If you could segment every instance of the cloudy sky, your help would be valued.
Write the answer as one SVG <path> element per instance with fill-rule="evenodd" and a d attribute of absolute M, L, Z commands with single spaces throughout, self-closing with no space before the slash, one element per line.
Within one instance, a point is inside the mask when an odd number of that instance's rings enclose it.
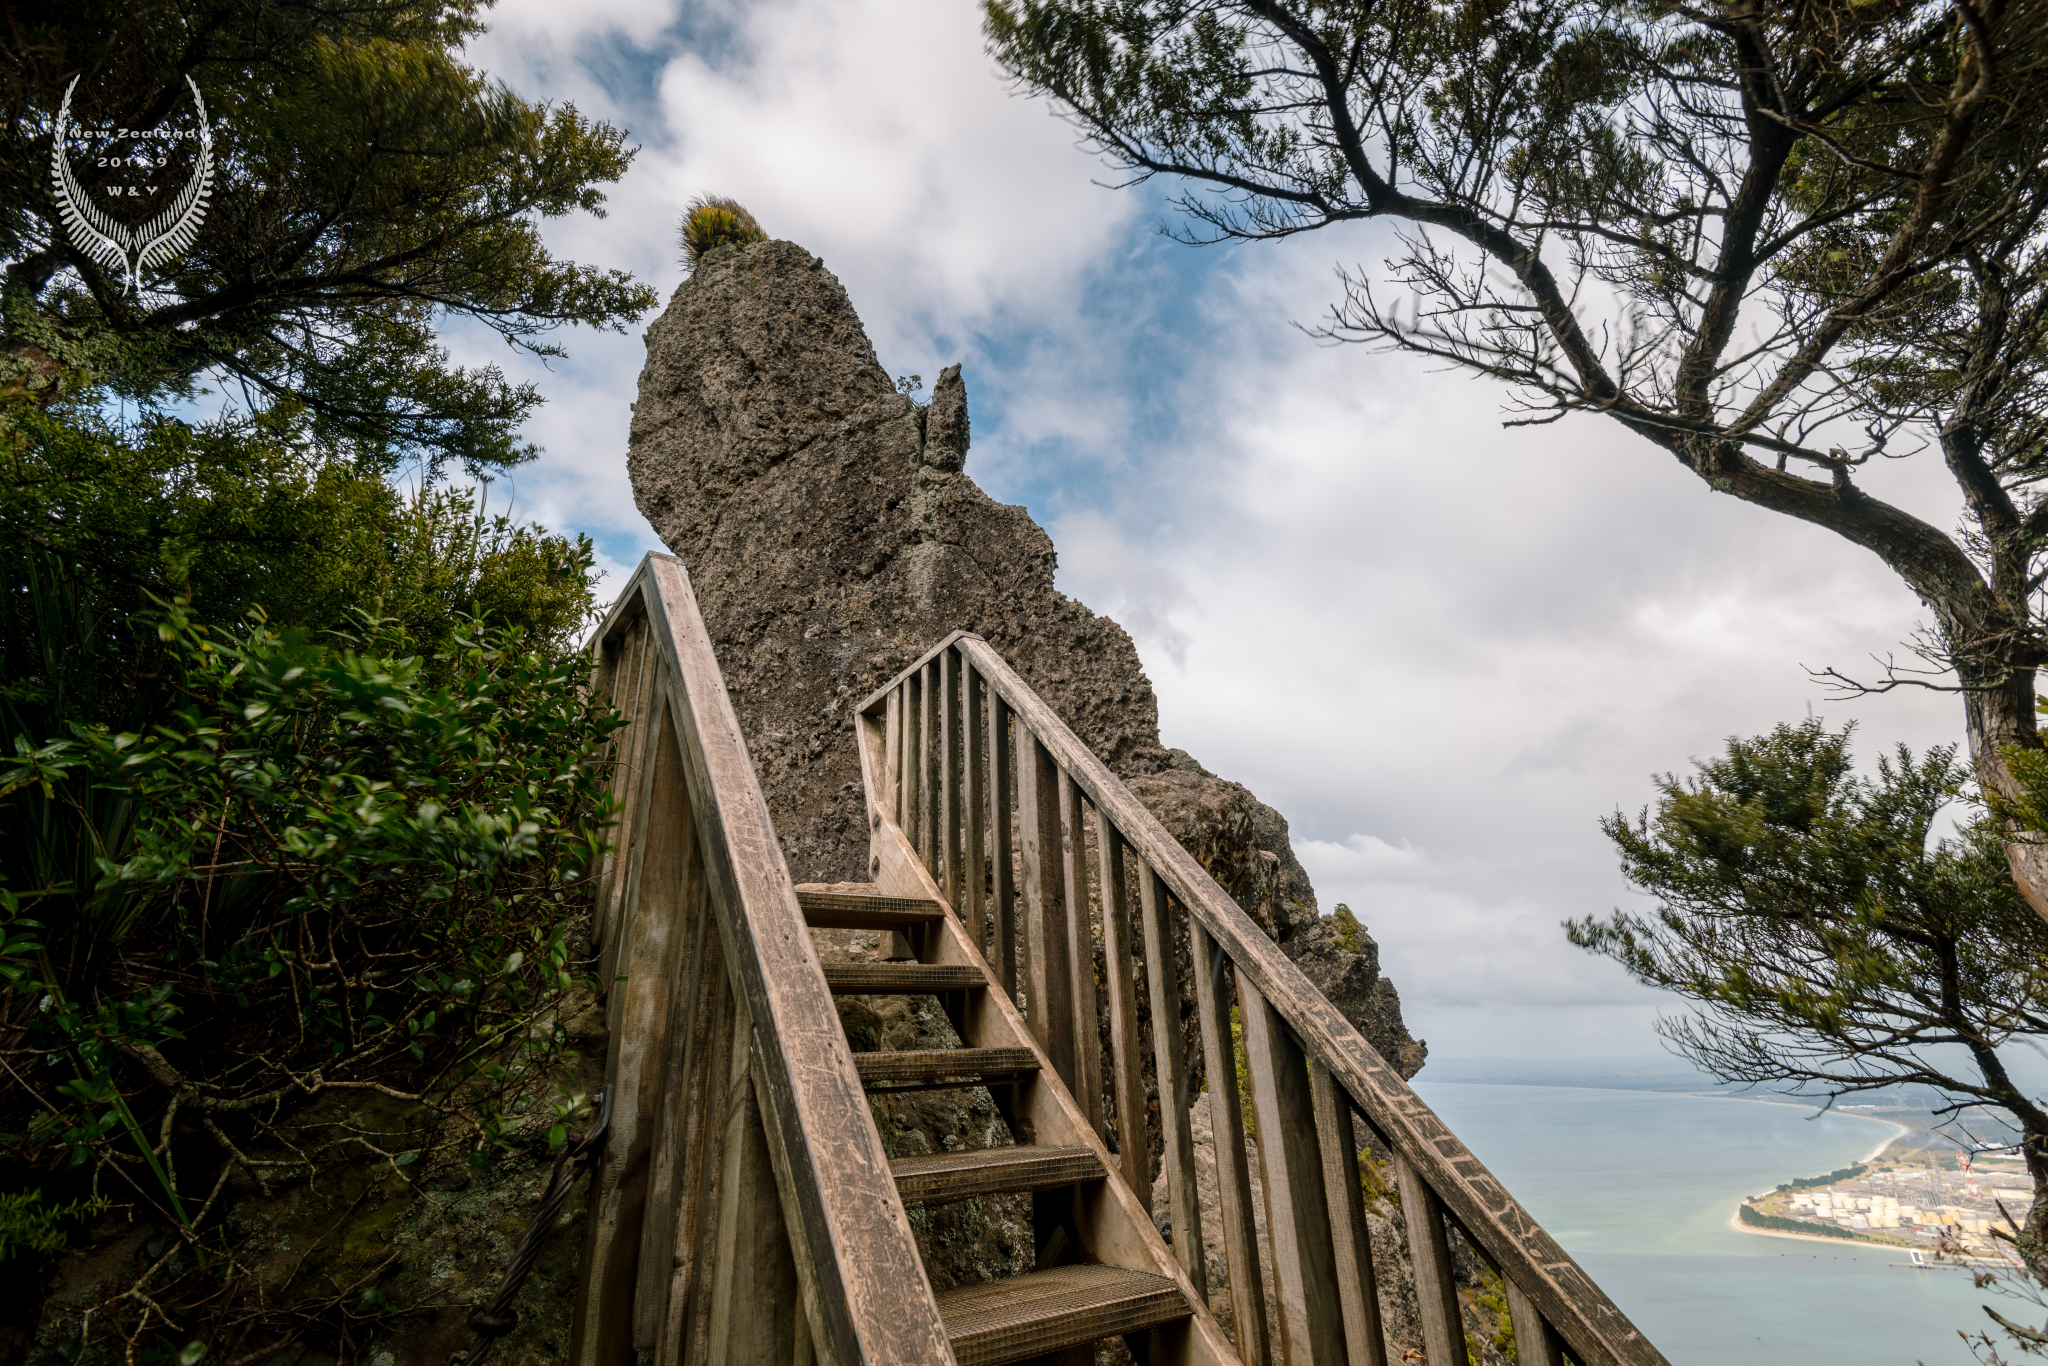
<path fill-rule="evenodd" d="M 1061 588 L 1132 630 L 1160 699 L 1164 737 L 1282 810 L 1326 908 L 1346 901 L 1376 935 L 1413 1030 L 1441 1057 L 1654 1054 L 1657 998 L 1563 942 L 1561 919 L 1635 903 L 1595 822 L 1649 800 L 1652 775 L 1807 711 L 1860 723 L 1863 749 L 1958 739 L 1960 707 L 1925 693 L 1843 704 L 1810 681 L 1803 665 L 1860 669 L 1910 634 L 1922 612 L 1875 560 L 1821 532 L 1714 495 L 1647 445 L 1590 417 L 1552 428 L 1503 430 L 1501 391 L 1410 359 L 1318 345 L 1303 333 L 1333 299 L 1338 265 L 1376 266 L 1387 253 L 1379 227 L 1353 227 L 1248 247 L 1187 249 L 1158 234 L 1168 215 L 1158 194 L 1120 189 L 1044 105 L 1009 92 L 983 52 L 972 0 L 760 0 L 735 6 L 653 0 L 502 0 L 475 59 L 519 89 L 621 123 L 642 150 L 605 217 L 550 224 L 551 243 L 572 258 L 629 269 L 669 293 L 681 278 L 673 225 L 682 203 L 702 191 L 739 197 L 771 232 L 815 251 L 847 286 L 890 373 L 924 375 L 964 361 L 975 430 L 969 470 L 994 497 L 1026 505 L 1059 545 Z M 526 516 L 594 536 L 617 582 L 656 538 L 634 507 L 624 468 L 628 410 L 643 352 L 638 332 L 571 336 L 571 359 L 532 373 L 550 400 L 529 430 L 547 454 L 493 491 Z M 1865 483 L 1944 526 L 1956 510 L 1929 460 L 1874 469 Z M 459 355 L 506 362 L 502 346 L 456 333 Z"/>

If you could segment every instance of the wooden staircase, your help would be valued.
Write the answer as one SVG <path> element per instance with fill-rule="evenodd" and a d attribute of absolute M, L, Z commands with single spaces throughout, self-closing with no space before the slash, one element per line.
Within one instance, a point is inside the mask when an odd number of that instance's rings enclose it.
<path fill-rule="evenodd" d="M 1194 1313 L 1187 1286 L 1145 1264 L 1133 1267 L 1088 1261 L 1072 1221 L 1073 1192 L 1117 1180 L 1097 1147 L 1019 1142 L 1016 1146 L 895 1159 L 889 1164 L 904 1204 L 936 1205 L 989 1194 L 1032 1193 L 1039 1252 L 1036 1268 L 1026 1274 L 942 1292 L 935 1298 L 955 1357 L 964 1366 L 998 1366 L 1186 1321 Z M 985 1085 L 1012 1134 L 1034 1132 L 1019 1094 L 1027 1088 L 1061 1089 L 1038 1049 L 1006 1042 L 983 1045 L 982 1038 L 1009 1041 L 1019 1036 L 987 1001 L 992 987 L 985 962 L 924 962 L 825 964 L 825 980 L 835 993 L 937 995 L 966 1044 L 956 1049 L 855 1053 L 855 1068 L 871 1093 Z M 943 902 L 882 893 L 855 894 L 798 886 L 798 900 L 813 928 L 858 928 L 894 932 L 933 955 L 953 919 Z M 1149 1357 L 1149 1341 L 1134 1344 L 1140 1361 Z"/>
<path fill-rule="evenodd" d="M 1466 1324 L 1451 1273 L 1454 1236 L 1500 1273 L 1523 1366 L 1665 1366 L 1661 1356 L 1243 913 L 984 641 L 958 632 L 856 708 L 852 727 L 866 793 L 870 844 L 866 883 L 793 885 L 684 571 L 672 557 L 648 556 L 597 635 L 595 688 L 629 718 L 615 751 L 616 848 L 599 879 L 592 925 L 607 1013 L 611 1135 L 593 1177 L 570 1362 L 577 1366 L 815 1363 L 1085 1366 L 1103 1339 L 1122 1338 L 1141 1366 L 1389 1366 L 1358 1163 L 1364 1134 L 1393 1159 L 1427 1366 L 1466 1366 Z M 1258 1236 L 1238 1086 L 1210 1088 L 1220 1225 L 1205 1238 L 1185 1096 L 1148 1115 L 1137 1001 L 1157 1020 L 1181 1020 L 1180 955 L 1192 960 L 1202 1064 L 1210 1076 L 1249 1075 L 1267 1234 Z M 905 1209 L 1002 1194 L 1030 1197 L 1035 1265 L 1020 1275 L 933 1293 Z M 987 1087 L 1015 1146 L 889 1159 L 869 1106 L 876 1095 Z M 960 1046 L 854 1052 L 833 1001 L 842 995 L 936 997 Z M 821 962 L 811 930 L 869 930 L 881 938 L 884 961 Z M 1190 1075 L 1179 1028 L 1153 1029 L 1149 1060 L 1160 1079 Z M 1234 1332 L 1210 1313 L 1205 1241 L 1222 1245 Z M 1152 1220 L 1152 1135 L 1163 1147 L 1172 1247 Z"/>

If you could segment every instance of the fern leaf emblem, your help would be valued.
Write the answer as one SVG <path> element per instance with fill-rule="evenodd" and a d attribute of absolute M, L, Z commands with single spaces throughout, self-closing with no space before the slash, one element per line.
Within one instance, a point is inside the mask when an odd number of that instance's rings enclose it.
<path fill-rule="evenodd" d="M 163 267 L 189 247 L 196 238 L 210 200 L 214 168 L 212 152 L 213 139 L 201 93 L 190 75 L 186 77 L 197 108 L 199 156 L 192 178 L 178 196 L 164 211 L 139 228 L 118 222 L 90 199 L 72 171 L 66 147 L 70 123 L 70 105 L 79 77 L 75 76 L 65 91 L 55 127 L 52 158 L 52 174 L 55 196 L 67 234 L 83 254 L 108 270 L 120 270 L 126 278 L 126 294 L 135 294 L 142 270 Z"/>

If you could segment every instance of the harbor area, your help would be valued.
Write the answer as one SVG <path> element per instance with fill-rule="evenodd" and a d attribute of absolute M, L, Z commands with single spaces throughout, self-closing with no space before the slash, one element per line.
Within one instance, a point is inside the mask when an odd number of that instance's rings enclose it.
<path fill-rule="evenodd" d="M 1858 1241 L 1906 1249 L 1924 1256 L 2009 1262 L 2009 1246 L 1992 1235 L 1995 1228 L 2010 1232 L 2025 1221 L 2033 1201 L 2032 1183 L 2017 1156 L 1921 1148 L 1861 1163 L 1818 1177 L 1792 1181 L 1742 1202 L 1736 1223 L 1748 1232 Z"/>

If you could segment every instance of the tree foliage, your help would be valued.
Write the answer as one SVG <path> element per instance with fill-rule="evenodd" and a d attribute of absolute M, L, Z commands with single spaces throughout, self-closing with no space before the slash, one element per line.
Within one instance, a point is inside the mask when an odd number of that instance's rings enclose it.
<path fill-rule="evenodd" d="M 1985 787 L 2012 796 L 2007 750 L 2037 747 L 2032 674 L 2048 660 L 2041 591 L 2048 578 L 2048 445 L 2048 237 L 2048 11 L 2041 0 L 1823 0 L 1689 6 L 1661 0 L 1362 0 L 985 0 L 986 36 L 997 60 L 1024 88 L 1050 97 L 1133 183 L 1172 177 L 1188 240 L 1261 239 L 1384 219 L 1394 248 L 1379 276 L 1350 269 L 1321 335 L 1415 352 L 1502 381 L 1523 424 L 1588 413 L 1621 423 L 1717 491 L 1827 528 L 1879 556 L 1935 614 L 1927 652 L 1954 683 L 1897 672 L 1866 686 L 1953 685 L 1965 691 L 1972 760 Z M 1862 467 L 1938 449 L 1968 510 L 1957 535 L 1867 492 Z M 2048 916 L 2048 857 L 2014 846 L 2023 886 Z"/>
<path fill-rule="evenodd" d="M 541 240 L 540 219 L 603 210 L 602 187 L 622 175 L 631 157 L 621 132 L 574 109 L 531 103 L 463 62 L 462 46 L 482 30 L 479 0 L 380 0 L 344 7 L 237 0 L 109 6 L 75 1 L 11 12 L 0 37 L 0 261 L 7 263 L 0 293 L 0 387 L 43 394 L 81 377 L 145 399 L 186 393 L 209 371 L 226 376 L 256 409 L 285 399 L 303 406 L 317 441 L 375 466 L 456 460 L 476 470 L 519 462 L 531 453 L 515 432 L 540 395 L 492 366 L 454 366 L 435 329 L 448 319 L 469 319 L 533 355 L 561 354 L 545 334 L 569 322 L 621 329 L 656 300 L 624 273 L 555 259 Z M 214 199 L 196 243 L 153 287 L 134 293 L 82 253 L 63 230 L 50 172 L 55 114 L 75 77 L 74 111 L 92 128 L 147 130 L 191 123 L 187 76 L 199 85 L 216 129 Z M 136 223 L 163 209 L 193 171 L 197 145 L 105 136 L 73 159 L 87 194 Z M 119 158 L 169 145 L 168 165 L 155 170 L 101 166 L 93 151 Z"/>
<path fill-rule="evenodd" d="M 1733 739 L 1689 779 L 1664 775 L 1656 803 L 1632 821 L 1619 812 L 1603 823 L 1632 886 L 1659 901 L 1655 913 L 1620 911 L 1567 923 L 1571 942 L 1620 962 L 1637 980 L 1691 1002 L 1691 1013 L 1659 1022 L 1659 1031 L 1690 1061 L 1723 1080 L 1776 1085 L 1835 1098 L 1904 1083 L 1929 1085 L 1950 1098 L 1952 1112 L 1993 1106 L 2016 1121 L 2038 1197 L 2016 1244 L 2037 1276 L 2048 1271 L 2048 1113 L 2008 1071 L 2011 1051 L 2048 1035 L 2048 929 L 2019 896 L 2006 869 L 1999 825 L 1980 810 L 1951 836 L 1933 833 L 1941 812 L 1971 797 L 1966 771 L 1947 747 L 1916 757 L 1903 747 L 1880 760 L 1874 777 L 1853 772 L 1849 728 L 1834 732 L 1813 719 L 1752 739 Z"/>
<path fill-rule="evenodd" d="M 311 1139 L 300 1115 L 323 1096 L 376 1094 L 414 1107 L 410 1122 L 343 1125 L 344 1144 L 403 1167 L 451 1153 L 481 1164 L 502 1145 L 528 1142 L 523 1111 L 546 1099 L 545 1071 L 566 1041 L 559 1008 L 575 981 L 573 930 L 587 908 L 583 877 L 604 848 L 604 741 L 616 721 L 586 696 L 580 659 L 535 648 L 517 632 L 470 623 L 439 644 L 430 662 L 393 623 L 372 620 L 323 644 L 303 629 L 210 631 L 174 607 L 162 621 L 180 705 L 139 733 L 84 726 L 0 762 L 0 793 L 13 803 L 10 872 L 32 874 L 0 888 L 12 981 L 0 993 L 0 1052 L 18 1083 L 0 1106 L 12 1134 L 6 1167 L 36 1171 L 77 1199 L 144 1210 L 180 1244 L 219 1245 L 224 1194 L 315 1178 L 337 1155 Z M 167 1256 L 119 1291 L 102 1333 L 149 1321 L 143 1307 L 196 1330 L 235 1267 L 210 1255 L 199 1265 Z M 304 1306 L 276 1303 L 253 1315 L 233 1300 L 235 1347 L 281 1333 Z"/>
<path fill-rule="evenodd" d="M 253 1294 L 221 1243 L 231 1202 L 367 1156 L 416 1174 L 538 1141 L 562 1034 L 561 1004 L 576 980 L 586 871 L 605 839 L 608 710 L 591 701 L 579 638 L 592 612 L 592 547 L 483 513 L 481 496 L 434 486 L 410 495 L 313 441 L 289 405 L 194 426 L 155 416 L 119 423 L 89 399 L 15 404 L 0 431 L 0 724 L 0 1035 L 0 1243 L 49 1254 L 85 1215 L 111 1206 L 155 1225 L 167 1252 L 123 1286 L 92 1331 L 136 1346 L 153 1313 L 244 1345 L 304 1337 L 311 1321 L 347 1313 L 302 1295 Z M 342 1106 L 340 1129 L 312 1124 L 323 1097 Z M 368 1095 L 400 1108 L 395 1119 L 356 1115 Z"/>
<path fill-rule="evenodd" d="M 194 425 L 157 416 L 119 423 L 88 398 L 41 407 L 17 402 L 6 415 L 0 463 L 0 742 L 60 735 L 70 723 L 138 727 L 164 703 L 167 678 L 154 625 L 161 604 L 182 596 L 197 621 L 231 625 L 257 607 L 275 629 L 346 627 L 352 612 L 366 610 L 396 623 L 410 638 L 433 644 L 469 614 L 526 631 L 543 649 L 562 650 L 581 631 L 593 606 L 589 540 L 552 536 L 484 512 L 483 496 L 433 486 L 409 495 L 316 444 L 291 406 Z"/>

